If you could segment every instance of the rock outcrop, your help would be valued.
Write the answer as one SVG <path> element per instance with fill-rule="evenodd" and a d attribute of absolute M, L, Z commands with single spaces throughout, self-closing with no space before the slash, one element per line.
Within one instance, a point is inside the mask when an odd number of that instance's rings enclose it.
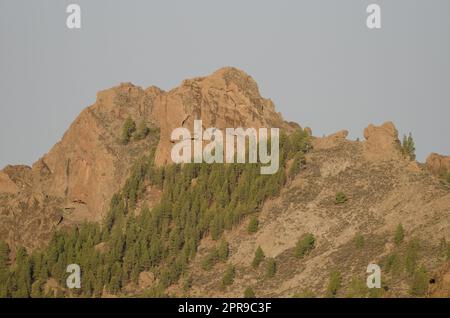
<path fill-rule="evenodd" d="M 364 153 L 366 158 L 370 160 L 379 161 L 398 160 L 401 158 L 400 147 L 400 143 L 398 137 L 398 132 L 393 123 L 391 122 L 387 122 L 379 126 L 375 126 L 371 124 L 364 129 L 364 138 L 366 139 L 364 143 Z"/>
<path fill-rule="evenodd" d="M 444 156 L 436 153 L 432 153 L 427 157 L 426 162 L 426 166 L 435 174 L 441 174 L 450 171 L 450 156 Z"/>
<path fill-rule="evenodd" d="M 346 130 L 342 130 L 340 131 L 325 137 L 320 137 L 315 139 L 313 143 L 314 148 L 317 149 L 328 149 L 333 148 L 339 146 L 340 143 L 345 140 L 348 135 L 348 131 Z"/>

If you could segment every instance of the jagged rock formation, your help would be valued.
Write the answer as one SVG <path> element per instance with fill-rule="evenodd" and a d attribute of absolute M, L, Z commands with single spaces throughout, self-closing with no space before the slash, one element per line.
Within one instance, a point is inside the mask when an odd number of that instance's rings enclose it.
<path fill-rule="evenodd" d="M 119 142 L 123 123 L 128 116 L 137 122 L 142 121 L 158 128 L 160 132 L 155 159 L 157 165 L 169 164 L 171 146 L 170 135 L 173 129 L 181 126 L 192 130 L 194 119 L 202 119 L 204 127 L 215 127 L 221 129 L 229 127 L 279 127 L 288 131 L 299 125 L 285 122 L 275 110 L 272 101 L 261 97 L 256 83 L 250 76 L 235 68 L 223 68 L 206 77 L 200 77 L 183 81 L 180 86 L 166 93 L 155 86 L 144 89 L 127 83 L 98 93 L 95 104 L 85 109 L 72 124 L 61 140 L 45 155 L 31 167 L 8 167 L 0 172 L 0 192 L 1 212 L 0 238 L 5 239 L 13 244 L 24 244 L 30 247 L 36 246 L 47 239 L 56 225 L 72 224 L 84 221 L 100 221 L 108 206 L 111 197 L 123 184 L 133 161 L 150 149 L 154 136 L 124 146 Z M 35 233 L 39 239 L 23 236 L 19 233 Z M 39 229 L 32 228 L 34 222 L 40 223 Z M 57 221 L 48 222 L 49 216 Z M 31 203 L 34 208 L 30 211 Z"/>
<path fill-rule="evenodd" d="M 436 153 L 432 153 L 427 157 L 426 162 L 427 167 L 434 173 L 436 174 L 440 174 L 445 172 L 450 171 L 450 156 L 446 156 L 440 155 Z"/>
<path fill-rule="evenodd" d="M 366 158 L 370 160 L 398 160 L 401 156 L 399 149 L 400 144 L 398 138 L 398 133 L 393 123 L 391 122 L 387 122 L 382 125 L 378 127 L 371 124 L 364 131 L 364 136 L 366 140 L 364 144 L 364 153 Z"/>

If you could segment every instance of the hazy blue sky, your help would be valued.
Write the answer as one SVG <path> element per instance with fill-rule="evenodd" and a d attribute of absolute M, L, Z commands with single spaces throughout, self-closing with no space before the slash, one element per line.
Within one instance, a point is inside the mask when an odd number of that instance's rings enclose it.
<path fill-rule="evenodd" d="M 0 168 L 7 164 L 30 164 L 47 152 L 60 138 L 82 109 L 94 102 L 97 91 L 128 81 L 144 87 L 155 85 L 168 90 L 186 78 L 208 74 L 223 66 L 235 66 L 246 71 L 257 81 L 264 97 L 271 98 L 285 118 L 311 127 L 315 135 L 329 134 L 344 128 L 349 129 L 351 138 L 361 137 L 363 129 L 369 123 L 379 124 L 388 120 L 394 121 L 401 134 L 411 131 L 415 137 L 419 159 L 423 160 L 429 152 L 450 153 L 450 1 L 446 0 L 370 0 L 326 0 L 293 1 L 231 0 L 224 1 L 202 0 L 126 1 L 0 0 Z M 82 30 L 69 30 L 66 26 L 66 5 L 77 2 L 82 7 Z M 366 28 L 366 8 L 369 3 L 379 3 L 382 8 L 382 29 L 374 31 Z"/>

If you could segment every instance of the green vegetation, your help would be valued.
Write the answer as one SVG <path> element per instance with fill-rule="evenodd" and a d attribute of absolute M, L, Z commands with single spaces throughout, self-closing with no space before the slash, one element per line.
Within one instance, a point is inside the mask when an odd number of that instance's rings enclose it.
<path fill-rule="evenodd" d="M 254 258 L 252 262 L 252 266 L 255 268 L 259 267 L 260 263 L 264 260 L 265 256 L 263 251 L 259 245 L 257 249 L 256 249 Z"/>
<path fill-rule="evenodd" d="M 228 286 L 233 284 L 235 276 L 235 267 L 230 265 L 226 270 L 224 275 L 222 279 L 222 286 Z"/>
<path fill-rule="evenodd" d="M 131 117 L 128 117 L 125 121 L 122 128 L 122 133 L 121 142 L 124 144 L 128 144 L 133 134 L 136 130 L 136 125 L 134 121 L 133 121 Z"/>
<path fill-rule="evenodd" d="M 336 297 L 338 290 L 341 288 L 342 280 L 341 274 L 337 271 L 333 271 L 330 275 L 329 281 L 326 294 L 327 297 L 332 298 Z"/>
<path fill-rule="evenodd" d="M 317 297 L 315 293 L 312 291 L 308 289 L 305 289 L 300 292 L 296 293 L 291 297 L 294 298 L 315 298 Z"/>
<path fill-rule="evenodd" d="M 276 196 L 286 181 L 285 168 L 286 162 L 294 157 L 299 151 L 304 152 L 309 149 L 309 141 L 303 138 L 303 131 L 290 135 L 280 134 L 280 169 L 274 175 L 260 175 L 260 164 L 191 164 L 156 167 L 154 163 L 154 146 L 149 155 L 141 158 L 135 163 L 123 188 L 111 198 L 109 210 L 102 225 L 88 223 L 69 230 L 56 231 L 45 248 L 35 251 L 29 256 L 23 248 L 18 248 L 16 262 L 10 266 L 7 249 L 4 244 L 0 245 L 0 294 L 7 297 L 44 297 L 44 284 L 52 277 L 59 285 L 55 293 L 66 296 L 101 297 L 103 290 L 115 294 L 120 294 L 124 286 L 131 282 L 137 283 L 140 272 L 147 271 L 152 272 L 160 284 L 143 295 L 150 296 L 163 295 L 167 287 L 186 276 L 188 264 L 196 254 L 200 240 L 209 235 L 220 243 L 210 254 L 209 265 L 227 260 L 229 252 L 227 243 L 221 240 L 223 231 L 231 229 L 259 211 L 266 199 Z M 81 290 L 66 290 L 66 266 L 73 263 L 79 264 L 82 270 Z M 161 192 L 161 201 L 151 210 L 141 201 L 148 185 L 159 188 Z M 136 127 L 130 117 L 125 123 L 123 131 L 127 141 L 134 135 Z M 53 291 L 47 296 L 54 296 Z M 136 211 L 139 202 L 140 209 Z"/>
<path fill-rule="evenodd" d="M 369 289 L 366 284 L 365 280 L 361 278 L 353 278 L 350 283 L 348 289 L 348 293 L 347 291 L 346 297 L 351 298 L 362 298 L 366 297 L 369 291 Z"/>
<path fill-rule="evenodd" d="M 266 270 L 266 276 L 270 278 L 274 277 L 276 273 L 277 269 L 277 264 L 274 258 L 269 258 L 267 259 Z"/>
<path fill-rule="evenodd" d="M 251 287 L 247 287 L 244 292 L 244 298 L 256 298 L 255 292 L 254 291 Z"/>
<path fill-rule="evenodd" d="M 137 140 L 141 140 L 147 137 L 150 132 L 150 130 L 147 126 L 144 120 L 141 120 L 138 125 L 135 133 L 134 138 Z"/>
<path fill-rule="evenodd" d="M 256 233 L 258 229 L 259 223 L 259 222 L 256 216 L 255 216 L 251 218 L 248 225 L 247 230 L 249 234 Z"/>
<path fill-rule="evenodd" d="M 410 159 L 411 160 L 415 160 L 416 157 L 415 152 L 415 144 L 411 133 L 410 132 L 408 136 L 404 135 L 403 138 L 403 140 L 401 144 L 401 150 L 404 156 Z"/>
<path fill-rule="evenodd" d="M 218 260 L 218 256 L 217 251 L 218 250 L 214 249 L 204 257 L 201 264 L 203 269 L 208 271 L 216 264 Z"/>
<path fill-rule="evenodd" d="M 364 236 L 360 234 L 357 234 L 354 240 L 355 242 L 355 246 L 359 249 L 363 247 L 364 247 L 365 239 L 364 241 Z"/>
<path fill-rule="evenodd" d="M 223 239 L 222 239 L 219 245 L 218 250 L 218 257 L 219 261 L 224 262 L 228 259 L 229 253 L 229 245 L 227 241 Z"/>
<path fill-rule="evenodd" d="M 419 270 L 415 271 L 415 272 L 412 279 L 410 290 L 411 295 L 418 297 L 422 297 L 425 296 L 428 290 L 428 286 L 429 278 L 426 269 L 422 266 Z"/>
<path fill-rule="evenodd" d="M 9 275 L 8 263 L 9 261 L 9 254 L 10 252 L 8 244 L 2 241 L 0 241 L 0 282 L 7 282 Z M 8 294 L 7 284 L 1 283 L 0 286 L 0 298 L 5 298 Z"/>
<path fill-rule="evenodd" d="M 440 258 L 441 257 L 447 260 L 450 260 L 450 242 L 447 242 L 444 236 L 441 240 L 439 247 L 440 254 Z"/>
<path fill-rule="evenodd" d="M 401 258 L 399 254 L 395 252 L 390 254 L 384 259 L 383 264 L 384 269 L 386 273 L 392 273 L 393 275 L 397 275 L 401 273 L 402 267 Z"/>
<path fill-rule="evenodd" d="M 315 239 L 313 235 L 314 234 L 308 233 L 304 235 L 303 236 L 303 237 L 298 240 L 296 244 L 294 253 L 295 257 L 300 258 L 304 257 L 307 254 L 315 247 Z"/>
<path fill-rule="evenodd" d="M 223 239 L 219 243 L 218 247 L 213 248 L 205 257 L 202 262 L 202 268 L 205 270 L 209 270 L 218 262 L 224 262 L 228 259 L 229 253 L 229 246 L 227 242 Z"/>
<path fill-rule="evenodd" d="M 193 281 L 191 276 L 190 275 L 186 275 L 183 280 L 183 290 L 186 291 L 190 290 L 192 286 L 192 281 Z"/>
<path fill-rule="evenodd" d="M 413 275 L 416 269 L 419 256 L 419 251 L 420 247 L 419 240 L 415 239 L 410 242 L 409 242 L 408 246 L 406 250 L 405 259 L 405 268 L 406 272 L 410 275 Z"/>
<path fill-rule="evenodd" d="M 395 232 L 394 241 L 395 245 L 399 246 L 403 241 L 404 239 L 404 229 L 402 225 L 403 224 L 398 224 L 398 225 Z"/>
<path fill-rule="evenodd" d="M 288 176 L 291 178 L 298 174 L 300 172 L 301 166 L 305 164 L 305 159 L 304 154 L 299 152 L 295 155 L 293 160 L 289 169 Z"/>
<path fill-rule="evenodd" d="M 338 192 L 337 194 L 336 192 L 335 200 L 335 204 L 343 204 L 343 203 L 347 202 L 348 199 L 347 199 L 346 195 L 342 192 Z"/>

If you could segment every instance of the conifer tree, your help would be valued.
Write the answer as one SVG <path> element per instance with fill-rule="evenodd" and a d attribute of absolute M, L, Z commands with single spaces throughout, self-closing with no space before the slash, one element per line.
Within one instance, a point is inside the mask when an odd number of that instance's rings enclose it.
<path fill-rule="evenodd" d="M 259 245 L 257 249 L 256 249 L 254 258 L 252 262 L 252 266 L 255 268 L 257 268 L 264 259 L 265 257 L 264 253 L 260 246 Z"/>
<path fill-rule="evenodd" d="M 136 130 L 136 125 L 134 121 L 133 121 L 131 117 L 127 117 L 122 128 L 122 135 L 121 140 L 123 144 L 128 144 L 133 134 Z"/>
<path fill-rule="evenodd" d="M 226 261 L 229 255 L 229 246 L 227 241 L 223 239 L 222 239 L 219 245 L 218 252 L 218 257 L 219 261 L 223 262 Z"/>
<path fill-rule="evenodd" d="M 415 152 L 415 144 L 411 133 L 410 132 L 408 136 L 404 135 L 403 138 L 402 145 L 401 143 L 402 152 L 405 156 L 411 160 L 415 160 L 416 157 Z"/>
<path fill-rule="evenodd" d="M 270 278 L 275 276 L 277 269 L 277 265 L 275 259 L 271 258 L 270 257 L 267 261 L 266 268 L 266 276 Z"/>
<path fill-rule="evenodd" d="M 398 224 L 397 228 L 396 229 L 395 234 L 394 241 L 397 246 L 401 244 L 403 242 L 404 236 L 404 229 L 402 225 L 403 224 Z"/>

